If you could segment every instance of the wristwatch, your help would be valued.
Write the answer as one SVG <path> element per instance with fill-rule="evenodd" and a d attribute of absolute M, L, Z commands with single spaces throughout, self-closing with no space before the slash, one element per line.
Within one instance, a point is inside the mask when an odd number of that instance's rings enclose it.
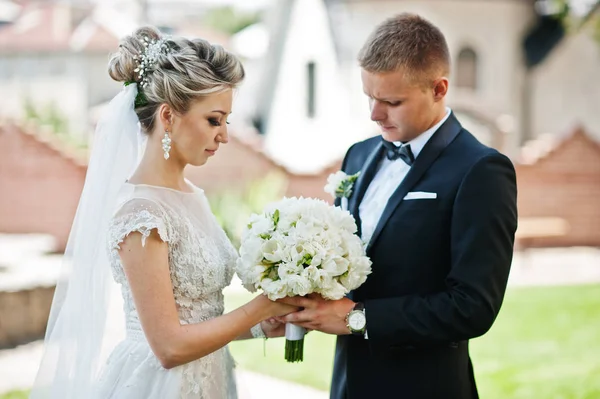
<path fill-rule="evenodd" d="M 347 314 L 346 319 L 346 323 L 347 327 L 352 334 L 357 335 L 364 335 L 366 330 L 366 321 L 365 308 L 363 303 L 358 302 L 351 311 Z"/>

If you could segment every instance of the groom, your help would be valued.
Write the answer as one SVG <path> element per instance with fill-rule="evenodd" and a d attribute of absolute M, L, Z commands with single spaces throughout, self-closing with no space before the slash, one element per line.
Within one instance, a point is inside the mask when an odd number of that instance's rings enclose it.
<path fill-rule="evenodd" d="M 281 300 L 305 309 L 284 317 L 284 321 L 338 335 L 331 393 L 331 399 L 397 398 L 412 399 L 462 399 L 478 397 L 469 350 L 469 339 L 483 335 L 490 329 L 501 307 L 510 269 L 517 220 L 515 171 L 508 158 L 479 142 L 465 129 L 444 103 L 449 84 L 450 58 L 445 38 L 438 28 L 417 15 L 403 14 L 383 22 L 372 34 L 359 54 L 364 92 L 370 100 L 371 117 L 381 128 L 382 135 L 353 145 L 347 152 L 341 168 L 348 174 L 360 173 L 348 202 L 349 210 L 355 217 L 361 237 L 367 242 L 367 255 L 371 258 L 373 271 L 364 285 L 338 301 L 326 301 L 317 296 L 288 298 Z"/>

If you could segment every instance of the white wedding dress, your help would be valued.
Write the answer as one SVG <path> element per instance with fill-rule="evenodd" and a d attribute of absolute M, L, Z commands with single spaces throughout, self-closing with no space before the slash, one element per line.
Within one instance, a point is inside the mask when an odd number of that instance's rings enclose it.
<path fill-rule="evenodd" d="M 197 187 L 190 193 L 149 185 L 137 185 L 126 183 L 117 210 L 110 224 L 108 243 L 109 258 L 114 278 L 120 284 L 124 303 L 126 330 L 126 338 L 117 345 L 110 355 L 99 380 L 98 398 L 141 399 L 164 399 L 187 398 L 220 399 L 237 398 L 233 361 L 227 346 L 193 362 L 167 370 L 163 368 L 151 349 L 143 332 L 128 283 L 117 251 L 121 242 L 132 232 L 140 232 L 145 239 L 155 229 L 162 240 L 168 243 L 171 281 L 181 324 L 197 323 L 220 316 L 224 310 L 222 289 L 230 284 L 237 253 L 212 213 L 203 191 Z"/>

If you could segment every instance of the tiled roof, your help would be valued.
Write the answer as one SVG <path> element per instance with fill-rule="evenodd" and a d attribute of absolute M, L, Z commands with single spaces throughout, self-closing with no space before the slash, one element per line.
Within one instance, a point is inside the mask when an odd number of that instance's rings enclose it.
<path fill-rule="evenodd" d="M 582 126 L 577 126 L 565 135 L 560 136 L 549 134 L 540 135 L 539 137 L 526 143 L 521 149 L 519 163 L 526 165 L 532 165 L 544 159 L 551 157 L 557 150 L 570 142 L 577 140 L 581 140 L 587 143 L 591 148 L 595 148 L 600 156 L 600 143 L 593 138 Z"/>
<path fill-rule="evenodd" d="M 97 8 L 75 6 L 55 2 L 42 3 L 32 2 L 24 5 L 19 16 L 11 23 L 0 27 L 0 53 L 93 51 L 112 51 L 118 46 L 118 34 L 105 23 L 106 15 Z"/>
<path fill-rule="evenodd" d="M 87 149 L 79 149 L 69 144 L 62 140 L 53 133 L 34 124 L 28 123 L 19 124 L 9 121 L 0 121 L 0 132 L 12 130 L 29 137 L 41 145 L 46 147 L 68 161 L 79 167 L 87 168 L 88 160 L 88 153 Z"/>

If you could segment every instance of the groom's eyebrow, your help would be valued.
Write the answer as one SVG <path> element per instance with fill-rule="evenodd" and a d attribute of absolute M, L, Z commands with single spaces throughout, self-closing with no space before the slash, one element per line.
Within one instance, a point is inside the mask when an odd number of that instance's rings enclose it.
<path fill-rule="evenodd" d="M 362 92 L 368 97 L 376 100 L 388 102 L 402 101 L 402 98 L 400 97 L 383 97 L 379 98 L 373 95 L 371 95 L 365 92 Z"/>

